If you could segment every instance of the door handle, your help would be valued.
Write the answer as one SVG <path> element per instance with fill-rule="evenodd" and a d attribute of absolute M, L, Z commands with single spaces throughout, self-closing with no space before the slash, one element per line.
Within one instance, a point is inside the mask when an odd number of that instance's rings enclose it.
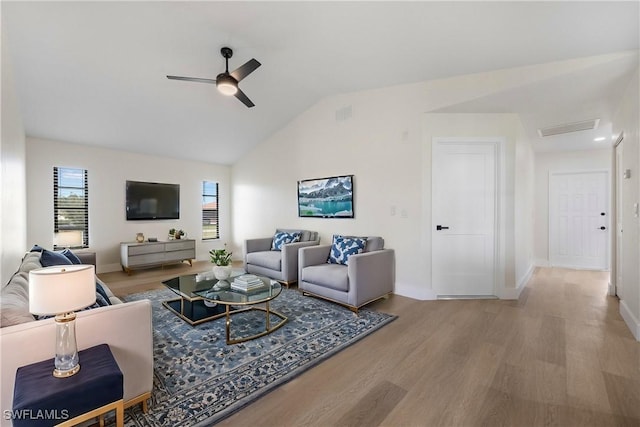
<path fill-rule="evenodd" d="M 446 226 L 437 225 L 436 228 L 438 230 L 443 230 L 450 229 L 448 228 L 450 227 Z"/>
<path fill-rule="evenodd" d="M 600 229 L 601 230 L 606 230 L 606 227 L 605 226 L 601 226 Z"/>

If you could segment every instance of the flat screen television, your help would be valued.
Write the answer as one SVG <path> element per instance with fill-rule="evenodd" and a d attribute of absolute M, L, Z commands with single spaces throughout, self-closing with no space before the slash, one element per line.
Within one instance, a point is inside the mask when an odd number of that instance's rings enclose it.
<path fill-rule="evenodd" d="M 180 213 L 180 188 L 179 184 L 154 183 L 150 182 L 126 181 L 126 216 L 127 220 L 158 220 L 179 219 Z"/>

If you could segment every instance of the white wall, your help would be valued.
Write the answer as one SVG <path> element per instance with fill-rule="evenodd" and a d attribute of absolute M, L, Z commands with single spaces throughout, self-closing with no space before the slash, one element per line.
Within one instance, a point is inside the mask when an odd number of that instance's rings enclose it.
<path fill-rule="evenodd" d="M 2 38 L 1 120 L 0 165 L 0 258 L 0 276 L 3 284 L 7 283 L 11 276 L 17 269 L 26 249 L 26 186 L 25 163 L 25 134 L 14 85 L 12 69 L 6 36 L 3 31 Z"/>
<path fill-rule="evenodd" d="M 549 172 L 585 171 L 594 170 L 611 170 L 612 150 L 608 149 L 561 152 L 535 152 L 535 227 L 534 254 L 535 264 L 539 266 L 550 266 L 549 252 Z"/>
<path fill-rule="evenodd" d="M 531 143 L 524 135 L 522 124 L 518 121 L 515 154 L 514 235 L 515 257 L 515 277 L 518 295 L 527 283 L 533 272 L 534 264 L 534 207 L 537 202 L 535 198 L 535 170 L 534 153 Z"/>
<path fill-rule="evenodd" d="M 431 242 L 425 227 L 430 228 L 430 181 L 424 177 L 430 176 L 430 136 L 424 130 L 425 112 L 483 95 L 491 87 L 496 90 L 515 84 L 515 76 L 501 71 L 491 76 L 484 74 L 374 90 L 329 97 L 316 104 L 248 154 L 232 168 L 233 187 L 234 242 L 237 247 L 247 238 L 272 236 L 276 227 L 311 229 L 320 233 L 322 243 L 330 243 L 332 234 L 379 235 L 385 238 L 386 246 L 396 250 L 396 293 L 424 299 L 435 297 L 431 287 Z M 520 125 L 516 116 L 504 115 L 450 115 L 451 121 L 440 126 L 438 136 L 506 136 L 509 141 L 506 154 L 509 159 L 506 177 L 508 195 L 505 200 L 510 216 L 505 219 L 509 261 L 505 265 L 505 287 L 516 290 L 514 243 L 514 169 L 515 147 Z M 296 184 L 298 180 L 331 176 L 343 174 L 355 174 L 355 219 L 329 219 L 301 218 L 297 216 Z M 458 130 L 455 116 L 471 118 L 464 130 Z M 353 115 L 345 120 L 338 119 L 338 112 L 345 107 L 350 108 Z M 522 83 L 521 69 L 516 73 Z M 531 264 L 525 260 L 521 264 Z"/>
<path fill-rule="evenodd" d="M 185 230 L 188 238 L 196 239 L 197 259 L 207 260 L 209 249 L 221 247 L 226 242 L 231 241 L 230 194 L 230 168 L 225 166 L 151 156 L 41 139 L 27 138 L 27 241 L 29 245 L 37 244 L 50 249 L 53 245 L 53 166 L 64 166 L 88 169 L 89 193 L 89 240 L 90 250 L 97 252 L 98 272 L 111 271 L 120 269 L 119 242 L 134 241 L 137 232 L 142 232 L 147 237 L 156 237 L 160 240 L 166 240 L 169 228 L 179 228 Z M 180 199 L 181 211 L 179 220 L 137 221 L 127 221 L 125 215 L 125 180 L 131 180 L 180 184 Z M 201 193 L 203 180 L 219 181 L 220 239 L 202 241 Z"/>
<path fill-rule="evenodd" d="M 640 77 L 637 69 L 635 75 L 630 83 L 629 87 L 620 103 L 618 111 L 614 117 L 613 124 L 614 135 L 624 131 L 623 169 L 631 169 L 631 178 L 622 180 L 623 205 L 622 210 L 622 225 L 623 229 L 622 252 L 622 269 L 620 273 L 623 290 L 620 305 L 620 312 L 636 339 L 640 341 L 640 220 L 634 213 L 633 203 L 640 203 L 640 152 L 639 148 L 640 140 L 640 108 L 639 104 L 640 92 Z"/>

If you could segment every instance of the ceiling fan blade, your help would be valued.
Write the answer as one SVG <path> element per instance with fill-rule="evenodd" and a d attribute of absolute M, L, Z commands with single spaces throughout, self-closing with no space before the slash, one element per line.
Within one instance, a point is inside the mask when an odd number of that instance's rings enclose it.
<path fill-rule="evenodd" d="M 167 75 L 166 77 L 169 79 L 196 82 L 206 83 L 215 84 L 216 80 L 215 79 L 195 78 L 190 77 L 174 76 Z"/>
<path fill-rule="evenodd" d="M 235 97 L 239 99 L 242 102 L 248 107 L 250 108 L 255 106 L 255 104 L 238 88 L 237 93 L 236 91 Z"/>
<path fill-rule="evenodd" d="M 238 68 L 229 74 L 233 77 L 239 82 L 256 69 L 262 64 L 255 59 L 251 59 L 243 65 Z"/>

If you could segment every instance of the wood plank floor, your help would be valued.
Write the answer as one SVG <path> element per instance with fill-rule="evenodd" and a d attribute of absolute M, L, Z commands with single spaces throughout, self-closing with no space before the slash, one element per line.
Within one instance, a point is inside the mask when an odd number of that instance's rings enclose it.
<path fill-rule="evenodd" d="M 617 298 L 607 296 L 608 273 L 549 268 L 539 268 L 517 301 L 482 300 L 419 301 L 397 296 L 373 304 L 372 308 L 400 316 L 394 322 L 285 384 L 217 425 L 226 426 L 640 426 L 640 343 L 634 340 L 620 316 Z M 118 296 L 160 287 L 160 280 L 177 275 L 211 268 L 210 263 L 195 263 L 193 268 L 186 265 L 136 272 L 130 277 L 121 272 L 100 274 Z"/>

